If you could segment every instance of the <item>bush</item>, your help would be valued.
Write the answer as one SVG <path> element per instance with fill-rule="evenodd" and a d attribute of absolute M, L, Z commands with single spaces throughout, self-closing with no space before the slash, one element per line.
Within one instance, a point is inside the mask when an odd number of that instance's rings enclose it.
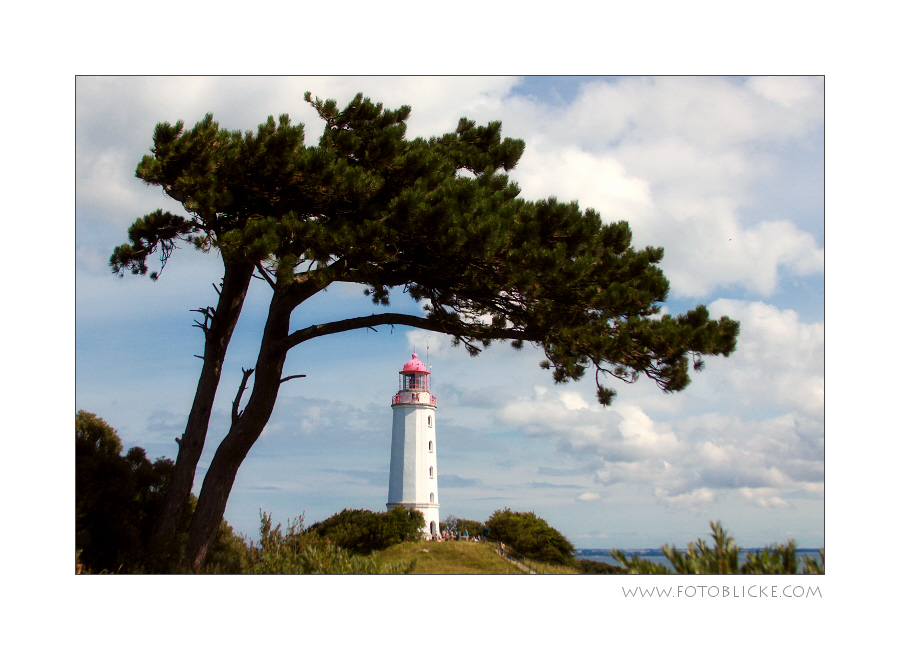
<path fill-rule="evenodd" d="M 174 470 L 174 462 L 162 457 L 151 463 L 141 447 L 132 447 L 123 458 L 121 439 L 109 424 L 94 414 L 80 410 L 76 415 L 75 461 L 76 465 L 76 564 L 81 564 L 81 573 L 141 573 L 148 572 L 173 573 L 181 571 L 187 531 L 196 501 L 194 495 L 177 530 L 174 548 L 168 549 L 163 556 L 151 554 L 148 542 Z M 241 573 L 247 561 L 247 547 L 223 519 L 211 550 L 205 572 L 220 573 Z"/>
<path fill-rule="evenodd" d="M 581 574 L 586 574 L 595 575 L 600 574 L 604 575 L 615 574 L 623 574 L 628 573 L 626 569 L 620 566 L 610 564 L 605 562 L 586 559 L 583 558 L 576 561 L 575 565 Z"/>
<path fill-rule="evenodd" d="M 239 574 L 246 573 L 250 565 L 250 550 L 247 543 L 243 537 L 235 534 L 231 526 L 223 518 L 215 539 L 207 555 L 207 559 L 203 570 L 203 574 Z"/>
<path fill-rule="evenodd" d="M 75 471 L 76 552 L 86 572 L 139 572 L 145 570 L 150 560 L 146 543 L 157 514 L 161 507 L 163 494 L 171 479 L 174 466 L 172 461 L 162 458 L 151 464 L 142 448 L 133 446 L 123 458 L 121 440 L 111 426 L 94 414 L 80 411 L 76 414 Z"/>
<path fill-rule="evenodd" d="M 441 523 L 441 531 L 447 530 L 451 534 L 459 533 L 460 535 L 467 530 L 470 537 L 481 536 L 484 525 L 481 521 L 461 519 L 451 514 Z"/>
<path fill-rule="evenodd" d="M 666 544 L 661 549 L 672 564 L 676 574 L 796 574 L 799 568 L 794 540 L 790 540 L 785 544 L 773 544 L 761 550 L 748 553 L 743 563 L 739 565 L 740 548 L 718 521 L 710 523 L 713 545 L 709 546 L 703 538 L 689 544 L 684 553 Z M 667 567 L 634 555 L 630 560 L 620 550 L 614 549 L 609 554 L 624 565 L 629 574 L 670 574 L 674 572 Z M 824 548 L 819 551 L 821 562 L 808 558 L 803 559 L 803 574 L 824 574 Z"/>
<path fill-rule="evenodd" d="M 409 539 L 420 539 L 425 517 L 417 510 L 409 510 L 402 506 L 398 506 L 385 513 L 378 513 L 367 510 L 346 510 L 310 527 L 309 532 L 355 554 L 367 554 L 380 550 Z"/>
<path fill-rule="evenodd" d="M 485 524 L 489 527 L 491 539 L 503 542 L 527 558 L 546 563 L 568 565 L 574 565 L 575 548 L 566 537 L 532 512 L 522 513 L 511 511 L 507 509 L 495 511 Z"/>
<path fill-rule="evenodd" d="M 280 523 L 273 529 L 271 515 L 261 511 L 260 543 L 249 547 L 249 566 L 246 573 L 258 574 L 409 574 L 416 563 L 383 563 L 376 556 L 364 557 L 355 556 L 326 539 L 304 531 L 302 515 L 289 523 L 286 530 L 282 532 Z"/>

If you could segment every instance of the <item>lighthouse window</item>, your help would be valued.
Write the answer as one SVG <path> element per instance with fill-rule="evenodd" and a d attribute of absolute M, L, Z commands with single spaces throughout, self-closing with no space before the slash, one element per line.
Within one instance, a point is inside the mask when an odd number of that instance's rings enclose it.
<path fill-rule="evenodd" d="M 434 493 L 430 493 L 430 502 L 433 503 L 434 503 Z"/>
<path fill-rule="evenodd" d="M 427 390 L 426 379 L 425 375 L 402 375 L 402 389 L 411 389 L 413 390 L 418 389 Z"/>
<path fill-rule="evenodd" d="M 429 477 L 432 478 L 433 478 L 434 475 L 433 468 L 434 470 L 433 466 L 431 467 L 429 467 Z"/>
<path fill-rule="evenodd" d="M 428 425 L 430 427 L 434 426 L 433 425 L 432 416 L 429 415 L 427 419 Z"/>
<path fill-rule="evenodd" d="M 428 444 L 428 450 L 429 452 L 433 452 L 433 441 L 429 441 Z M 430 421 L 430 418 L 429 419 Z"/>

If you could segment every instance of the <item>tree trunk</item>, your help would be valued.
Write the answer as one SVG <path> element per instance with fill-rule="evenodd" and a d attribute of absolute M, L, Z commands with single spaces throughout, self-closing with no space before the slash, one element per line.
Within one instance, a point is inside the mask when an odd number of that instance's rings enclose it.
<path fill-rule="evenodd" d="M 222 285 L 216 310 L 205 333 L 203 364 L 195 396 L 185 431 L 179 445 L 172 481 L 167 491 L 160 516 L 155 525 L 151 539 L 151 546 L 156 557 L 165 564 L 168 553 L 172 548 L 178 523 L 184 515 L 193 486 L 196 470 L 204 445 L 212 409 L 228 344 L 238 321 L 254 270 L 253 265 L 242 263 L 230 263 L 226 261 Z"/>
<path fill-rule="evenodd" d="M 189 532 L 187 559 L 191 570 L 201 571 L 218 529 L 238 470 L 268 421 L 274 408 L 281 380 L 285 358 L 290 347 L 287 343 L 291 312 L 298 301 L 290 297 L 291 289 L 278 286 L 274 292 L 256 366 L 254 385 L 245 410 L 234 419 L 228 434 L 219 446 L 205 476 Z"/>

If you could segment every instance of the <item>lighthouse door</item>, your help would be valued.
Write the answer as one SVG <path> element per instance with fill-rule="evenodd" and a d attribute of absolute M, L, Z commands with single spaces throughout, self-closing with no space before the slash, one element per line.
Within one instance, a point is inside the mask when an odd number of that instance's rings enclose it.
<path fill-rule="evenodd" d="M 436 528 L 436 524 L 433 520 L 430 523 L 430 531 L 431 535 L 436 535 L 437 533 Z"/>

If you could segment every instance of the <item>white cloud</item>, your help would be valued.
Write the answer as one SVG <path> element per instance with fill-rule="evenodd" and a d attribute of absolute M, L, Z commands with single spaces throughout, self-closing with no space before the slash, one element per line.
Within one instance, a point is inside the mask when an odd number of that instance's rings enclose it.
<path fill-rule="evenodd" d="M 707 506 L 716 500 L 716 495 L 714 491 L 708 488 L 699 488 L 688 493 L 682 493 L 674 495 L 670 495 L 668 490 L 658 488 L 653 492 L 659 500 L 667 505 L 694 510 L 705 510 Z"/>
<path fill-rule="evenodd" d="M 498 423 L 517 426 L 524 434 L 553 441 L 560 452 L 571 457 L 583 470 L 592 472 L 596 483 L 606 489 L 620 484 L 638 491 L 651 491 L 661 503 L 671 506 L 695 508 L 713 501 L 719 493 L 737 490 L 749 502 L 760 507 L 781 507 L 788 502 L 787 493 L 800 490 L 814 493 L 824 474 L 822 419 L 788 413 L 765 418 L 714 413 L 668 415 L 665 421 L 656 421 L 636 404 L 622 400 L 607 409 L 589 403 L 575 391 L 560 389 L 543 389 L 509 403 L 497 412 Z M 603 490 L 584 493 L 601 495 Z"/>
<path fill-rule="evenodd" d="M 76 265 L 89 273 L 96 274 L 108 273 L 110 268 L 108 264 L 110 252 L 103 251 L 96 246 L 80 245 L 76 247 Z"/>
<path fill-rule="evenodd" d="M 745 488 L 738 489 L 739 495 L 755 506 L 766 508 L 786 508 L 791 507 L 789 503 L 776 495 L 776 491 L 771 488 Z"/>
<path fill-rule="evenodd" d="M 819 101 L 823 88 L 822 80 L 811 78 L 779 77 L 755 77 L 748 80 L 747 86 L 767 99 L 787 108 L 791 108 L 804 103 L 806 111 L 814 114 L 822 110 Z"/>
<path fill-rule="evenodd" d="M 423 330 L 413 329 L 405 333 L 408 347 L 416 352 L 424 361 L 426 354 L 426 350 L 429 355 L 440 355 L 449 353 L 452 348 L 452 338 L 448 335 Z"/>
<path fill-rule="evenodd" d="M 534 200 L 554 196 L 563 201 L 578 201 L 583 208 L 590 207 L 600 210 L 605 221 L 621 221 L 621 215 L 639 215 L 649 213 L 653 207 L 649 183 L 645 179 L 630 174 L 624 165 L 612 155 L 604 156 L 587 152 L 575 146 L 555 149 L 551 146 L 543 147 L 538 145 L 536 154 L 524 158 L 515 175 L 521 186 L 523 196 Z"/>
<path fill-rule="evenodd" d="M 714 374 L 726 383 L 731 394 L 744 404 L 790 407 L 809 416 L 822 418 L 824 406 L 824 323 L 801 324 L 798 314 L 792 310 L 781 310 L 761 302 L 747 302 L 720 298 L 709 305 L 711 315 L 716 318 L 726 314 L 742 324 L 736 352 L 727 359 L 710 359 L 705 371 Z"/>
<path fill-rule="evenodd" d="M 717 287 L 736 285 L 765 297 L 778 287 L 779 271 L 805 275 L 823 272 L 825 255 L 812 236 L 786 220 L 748 221 L 759 183 L 778 181 L 770 149 L 792 139 L 801 139 L 823 127 L 823 89 L 820 80 L 803 78 L 761 79 L 743 84 L 715 78 L 678 78 L 648 79 L 628 78 L 616 81 L 587 84 L 576 101 L 549 116 L 534 114 L 534 122 L 523 126 L 528 149 L 514 177 L 521 183 L 525 197 L 534 199 L 549 195 L 599 210 L 605 221 L 629 221 L 636 246 L 661 245 L 667 250 L 663 264 L 676 296 L 707 296 Z M 812 177 L 811 183 L 823 183 L 823 179 Z"/>

